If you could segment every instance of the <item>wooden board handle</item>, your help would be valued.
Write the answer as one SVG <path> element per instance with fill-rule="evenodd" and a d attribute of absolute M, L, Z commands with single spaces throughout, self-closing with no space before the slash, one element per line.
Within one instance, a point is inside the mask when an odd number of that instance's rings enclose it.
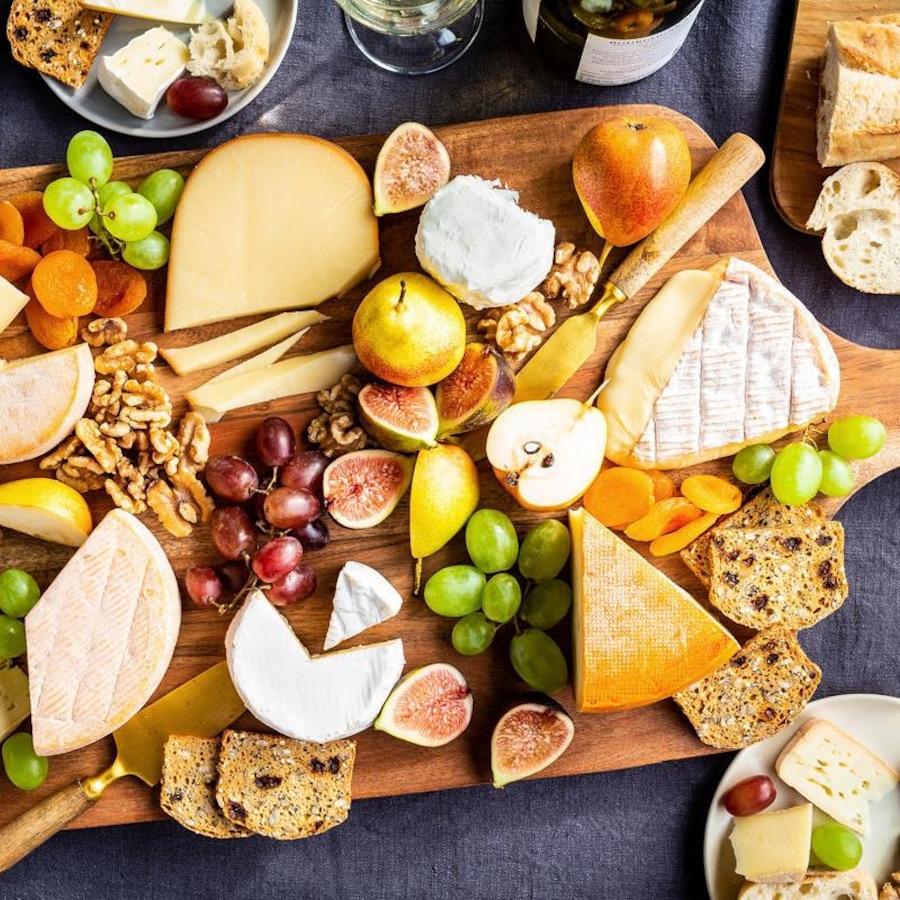
<path fill-rule="evenodd" d="M 758 144 L 745 134 L 737 133 L 727 139 L 690 183 L 684 196 L 672 213 L 640 244 L 626 258 L 609 279 L 628 298 L 633 298 L 643 287 L 671 258 L 762 166 L 765 156 Z"/>
<path fill-rule="evenodd" d="M 88 809 L 95 801 L 88 796 L 80 782 L 75 782 L 51 795 L 0 830 L 0 873 L 6 871 Z"/>

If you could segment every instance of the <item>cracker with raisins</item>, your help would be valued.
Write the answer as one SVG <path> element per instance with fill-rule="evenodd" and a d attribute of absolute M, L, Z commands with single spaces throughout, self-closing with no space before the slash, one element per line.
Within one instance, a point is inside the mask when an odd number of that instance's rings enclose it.
<path fill-rule="evenodd" d="M 809 526 L 753 529 L 713 529 L 709 546 L 710 578 L 710 602 L 732 621 L 759 630 L 775 625 L 796 629 L 807 628 L 834 612 L 842 605 L 849 592 L 844 567 L 844 533 L 840 523 L 826 520 Z"/>

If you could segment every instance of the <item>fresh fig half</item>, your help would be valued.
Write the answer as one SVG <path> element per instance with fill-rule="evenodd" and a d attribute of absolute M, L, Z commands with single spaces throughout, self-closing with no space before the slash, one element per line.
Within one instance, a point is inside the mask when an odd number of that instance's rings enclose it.
<path fill-rule="evenodd" d="M 402 452 L 412 452 L 435 446 L 438 427 L 438 415 L 434 396 L 428 387 L 408 387 L 379 382 L 372 382 L 361 389 L 358 396 L 358 411 L 364 430 L 384 449 Z"/>
<path fill-rule="evenodd" d="M 362 450 L 347 453 L 333 460 L 324 471 L 322 488 L 326 509 L 334 520 L 345 527 L 359 529 L 371 527 L 384 521 L 396 507 L 410 485 L 414 463 L 412 457 L 385 450 Z"/>
<path fill-rule="evenodd" d="M 420 746 L 435 747 L 447 744 L 465 731 L 471 720 L 473 709 L 473 698 L 463 675 L 453 666 L 443 663 L 435 663 L 410 671 L 393 689 L 374 724 L 375 728 L 398 738 Z"/>
<path fill-rule="evenodd" d="M 559 704 L 548 698 L 544 701 L 532 700 L 518 703 L 508 710 L 495 725 L 491 741 L 491 764 L 493 785 L 498 788 L 541 772 L 557 760 L 571 744 L 574 736 L 574 722 Z"/>
<path fill-rule="evenodd" d="M 462 360 L 451 374 L 438 383 L 435 396 L 440 423 L 439 436 L 466 433 L 491 422 L 510 405 L 515 391 L 515 374 L 505 356 L 493 347 L 482 343 L 468 343 L 466 347 Z"/>
<path fill-rule="evenodd" d="M 424 205 L 450 178 L 450 158 L 445 146 L 430 129 L 420 123 L 407 122 L 398 126 L 386 139 L 377 157 L 373 179 L 374 199 L 374 211 L 376 216 L 404 211 Z"/>

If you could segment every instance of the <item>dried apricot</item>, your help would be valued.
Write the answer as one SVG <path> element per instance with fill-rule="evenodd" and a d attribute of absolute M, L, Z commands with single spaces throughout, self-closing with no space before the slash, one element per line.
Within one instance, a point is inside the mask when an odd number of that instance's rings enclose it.
<path fill-rule="evenodd" d="M 147 283 L 143 274 L 124 262 L 115 260 L 93 260 L 90 264 L 95 273 L 98 289 L 97 302 L 93 310 L 95 314 L 108 317 L 121 317 L 135 311 L 143 302 L 147 294 Z"/>
<path fill-rule="evenodd" d="M 61 349 L 72 345 L 78 340 L 78 317 L 57 317 L 50 315 L 32 294 L 32 298 L 26 305 L 24 310 L 27 322 L 33 336 L 41 345 L 50 350 Z"/>
<path fill-rule="evenodd" d="M 664 500 L 675 496 L 676 492 L 675 484 L 672 478 L 665 473 L 658 470 L 644 470 L 648 476 L 650 476 L 654 484 L 654 496 L 657 501 Z"/>
<path fill-rule="evenodd" d="M 690 501 L 683 497 L 670 497 L 665 499 L 657 501 L 646 515 L 634 522 L 625 529 L 625 535 L 633 540 L 644 541 L 652 541 L 665 534 L 675 531 L 702 516 L 702 511 Z"/>
<path fill-rule="evenodd" d="M 622 467 L 614 467 L 602 470 L 585 494 L 583 500 L 585 508 L 600 522 L 610 528 L 622 529 L 646 515 L 655 502 L 653 480 L 646 472 Z"/>
<path fill-rule="evenodd" d="M 98 293 L 97 279 L 91 266 L 83 257 L 70 250 L 57 250 L 43 257 L 35 267 L 32 275 L 31 284 L 36 298 L 50 315 L 58 317 L 80 316 L 92 312 L 96 304 Z"/>
<path fill-rule="evenodd" d="M 89 228 L 85 227 L 76 230 L 58 229 L 41 247 L 42 254 L 46 256 L 58 250 L 69 250 L 83 257 L 87 257 L 91 249 Z"/>
<path fill-rule="evenodd" d="M 664 534 L 650 543 L 649 550 L 652 556 L 664 556 L 682 550 L 715 524 L 718 519 L 717 515 L 713 513 L 704 513 L 703 515 L 677 530 L 668 534 Z"/>
<path fill-rule="evenodd" d="M 20 212 L 8 201 L 2 201 L 0 204 L 0 238 L 21 246 L 24 241 L 24 223 Z"/>
<path fill-rule="evenodd" d="M 43 208 L 43 192 L 35 190 L 22 193 L 12 197 L 9 202 L 19 211 L 23 220 L 24 228 L 24 245 L 36 249 L 49 239 L 58 227 L 47 215 Z"/>
<path fill-rule="evenodd" d="M 0 239 L 0 275 L 9 281 L 14 282 L 30 274 L 41 260 L 40 254 L 31 248 Z"/>
<path fill-rule="evenodd" d="M 680 485 L 681 493 L 702 510 L 721 515 L 733 512 L 739 508 L 742 502 L 742 492 L 737 486 L 718 476 L 706 474 L 699 474 L 688 477 Z"/>

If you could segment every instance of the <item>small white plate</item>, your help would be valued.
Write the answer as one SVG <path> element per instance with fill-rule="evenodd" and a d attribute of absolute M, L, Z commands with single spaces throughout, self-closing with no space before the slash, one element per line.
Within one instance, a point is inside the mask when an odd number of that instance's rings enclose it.
<path fill-rule="evenodd" d="M 96 61 L 85 84 L 79 89 L 75 90 L 46 75 L 42 76 L 52 91 L 67 105 L 92 123 L 119 133 L 149 138 L 167 138 L 195 133 L 222 123 L 251 102 L 263 89 L 275 73 L 283 59 L 291 42 L 298 10 L 298 0 L 256 0 L 270 26 L 270 54 L 260 81 L 241 91 L 229 92 L 228 106 L 215 118 L 204 120 L 194 120 L 173 115 L 162 98 L 153 119 L 145 120 L 133 115 L 105 92 L 97 80 Z M 111 24 L 98 55 L 111 55 L 137 35 L 159 24 L 164 24 L 174 34 L 187 42 L 191 27 L 117 15 Z M 206 0 L 207 10 L 215 17 L 229 14 L 234 0 Z"/>
<path fill-rule="evenodd" d="M 707 887 L 711 900 L 735 900 L 744 879 L 735 873 L 735 859 L 729 838 L 733 819 L 722 806 L 721 798 L 728 789 L 745 778 L 760 774 L 769 775 L 775 783 L 778 795 L 770 809 L 786 808 L 806 801 L 776 777 L 774 767 L 777 756 L 802 724 L 813 717 L 830 720 L 869 748 L 896 769 L 900 770 L 900 699 L 880 695 L 850 694 L 836 696 L 812 702 L 794 724 L 783 732 L 739 752 L 723 776 L 713 798 L 707 819 L 704 840 L 704 861 Z M 863 855 L 860 867 L 871 874 L 880 886 L 897 867 L 900 860 L 900 788 L 871 806 L 872 833 L 862 839 Z M 814 825 L 827 819 L 818 810 L 814 810 Z"/>

